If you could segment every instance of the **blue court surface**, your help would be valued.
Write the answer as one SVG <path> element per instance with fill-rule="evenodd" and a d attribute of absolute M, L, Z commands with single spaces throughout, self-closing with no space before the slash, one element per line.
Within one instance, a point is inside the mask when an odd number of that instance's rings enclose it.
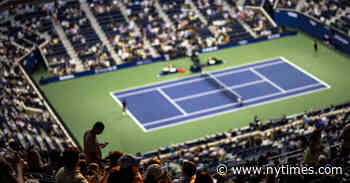
<path fill-rule="evenodd" d="M 241 109 L 304 94 L 330 88 L 330 86 L 282 57 L 276 58 L 245 65 L 212 72 L 209 74 L 213 77 L 201 74 L 174 80 L 119 91 L 111 92 L 111 96 L 121 105 L 121 101 L 126 100 L 129 114 L 142 130 L 146 132 L 191 121 Z M 237 100 L 239 97 L 243 99 L 241 105 Z M 214 84 L 219 83 L 220 85 Z"/>

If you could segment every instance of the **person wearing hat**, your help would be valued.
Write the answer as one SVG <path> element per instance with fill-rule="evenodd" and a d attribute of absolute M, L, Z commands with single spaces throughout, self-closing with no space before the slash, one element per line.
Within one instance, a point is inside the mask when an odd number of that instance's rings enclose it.
<path fill-rule="evenodd" d="M 109 182 L 114 182 L 133 183 L 143 183 L 143 180 L 140 172 L 139 171 L 139 164 L 141 160 L 141 158 L 133 155 L 127 154 L 123 154 L 118 161 L 119 166 L 119 170 L 114 171 L 115 174 L 114 174 L 113 178 L 110 179 Z"/>

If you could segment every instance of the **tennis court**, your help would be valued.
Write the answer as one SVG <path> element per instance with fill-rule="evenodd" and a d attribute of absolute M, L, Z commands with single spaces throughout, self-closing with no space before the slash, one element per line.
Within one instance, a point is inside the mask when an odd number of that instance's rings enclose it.
<path fill-rule="evenodd" d="M 330 88 L 330 86 L 282 57 L 256 62 L 250 64 L 234 67 L 205 74 L 201 74 L 188 77 L 139 87 L 135 88 L 110 92 L 111 96 L 121 105 L 121 101 L 126 100 L 128 108 L 128 113 L 141 129 L 146 132 L 203 118 L 205 118 L 266 103 L 284 99 L 325 89 Z M 237 101 L 239 97 L 243 99 L 243 105 L 239 105 Z"/>

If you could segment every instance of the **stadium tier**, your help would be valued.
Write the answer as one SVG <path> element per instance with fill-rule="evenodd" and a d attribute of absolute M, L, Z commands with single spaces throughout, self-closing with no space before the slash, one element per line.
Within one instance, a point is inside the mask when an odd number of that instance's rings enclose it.
<path fill-rule="evenodd" d="M 63 0 L 30 2 L 17 0 L 0 1 L 0 183 L 186 183 L 279 183 L 294 182 L 307 183 L 350 182 L 350 92 L 349 78 L 350 58 L 350 1 L 346 0 Z M 159 76 L 164 70 L 171 74 Z"/>

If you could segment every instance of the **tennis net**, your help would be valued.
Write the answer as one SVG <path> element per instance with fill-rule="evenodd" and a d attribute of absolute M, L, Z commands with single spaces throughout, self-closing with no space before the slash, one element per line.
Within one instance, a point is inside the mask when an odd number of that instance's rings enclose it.
<path fill-rule="evenodd" d="M 216 78 L 216 77 L 209 73 L 203 73 L 202 75 L 204 78 L 205 76 L 207 80 L 217 88 L 221 90 L 223 90 L 223 92 L 227 97 L 231 99 L 235 102 L 237 102 L 238 98 L 242 98 L 241 97 L 238 93 L 235 92 L 227 86 L 221 81 Z"/>

